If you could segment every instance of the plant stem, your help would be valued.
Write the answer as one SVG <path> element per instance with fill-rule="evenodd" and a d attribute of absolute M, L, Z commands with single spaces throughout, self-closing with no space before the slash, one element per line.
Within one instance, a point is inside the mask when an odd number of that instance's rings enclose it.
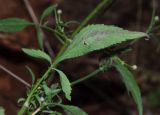
<path fill-rule="evenodd" d="M 36 16 L 30 3 L 28 0 L 23 0 L 24 3 L 32 19 L 34 23 L 38 24 L 39 22 Z"/>
<path fill-rule="evenodd" d="M 26 111 L 30 101 L 32 97 L 36 91 L 37 89 L 43 81 L 44 81 L 48 78 L 48 74 L 52 71 L 53 68 L 55 68 L 59 61 L 58 60 L 58 59 L 61 55 L 61 53 L 62 55 L 65 49 L 66 45 L 63 46 L 63 47 L 56 57 L 52 64 L 45 73 L 40 80 L 37 81 L 37 82 L 31 91 L 25 102 L 22 107 L 18 113 L 18 115 L 23 115 Z"/>
<path fill-rule="evenodd" d="M 71 83 L 72 86 L 80 83 L 87 80 L 92 77 L 96 75 L 97 74 L 103 70 L 100 68 L 87 75 Z"/>
<path fill-rule="evenodd" d="M 63 34 L 59 32 L 58 31 L 51 28 L 47 26 L 39 25 L 41 27 L 54 33 L 60 36 L 60 37 L 65 39 L 65 40 L 69 39 L 63 32 Z M 61 43 L 62 38 L 60 41 Z M 64 43 L 63 42 L 63 44 L 64 44 Z"/>
<path fill-rule="evenodd" d="M 85 26 L 91 19 L 97 15 L 97 13 L 99 13 L 103 8 L 111 3 L 111 0 L 103 0 L 103 1 L 99 3 L 93 11 L 85 18 L 74 32 L 73 31 L 72 38 Z"/>
<path fill-rule="evenodd" d="M 44 80 L 45 79 L 46 79 L 49 73 L 52 69 L 55 65 L 56 67 L 56 64 L 52 64 L 42 77 L 38 82 L 37 80 L 37 82 L 31 91 L 25 102 L 22 107 L 18 113 L 18 115 L 23 115 L 25 113 L 31 99 L 37 89 Z"/>

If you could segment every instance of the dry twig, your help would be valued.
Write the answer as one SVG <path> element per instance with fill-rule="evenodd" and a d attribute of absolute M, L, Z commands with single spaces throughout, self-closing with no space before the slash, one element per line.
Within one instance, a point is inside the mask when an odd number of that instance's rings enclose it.
<path fill-rule="evenodd" d="M 4 66 L 0 65 L 0 69 L 1 69 L 10 75 L 14 78 L 22 83 L 28 87 L 31 87 L 31 85 L 18 76 L 16 75 L 6 68 Z"/>

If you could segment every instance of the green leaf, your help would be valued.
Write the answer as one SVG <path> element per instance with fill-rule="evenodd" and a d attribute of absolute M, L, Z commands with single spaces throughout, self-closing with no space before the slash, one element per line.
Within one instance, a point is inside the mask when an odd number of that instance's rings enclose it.
<path fill-rule="evenodd" d="M 143 115 L 143 108 L 142 104 L 141 93 L 139 88 L 135 80 L 134 79 L 134 78 L 131 72 L 124 66 L 124 62 L 122 61 L 118 58 L 116 58 L 115 61 L 115 65 L 114 65 L 117 70 L 121 75 L 124 83 L 128 91 L 130 91 L 134 100 L 137 105 L 138 111 L 139 111 L 139 115 Z"/>
<path fill-rule="evenodd" d="M 36 78 L 34 73 L 30 67 L 26 66 L 26 67 L 32 78 L 32 87 L 35 82 L 35 78 Z"/>
<path fill-rule="evenodd" d="M 49 115 L 62 115 L 62 114 L 56 111 L 53 111 L 49 110 L 51 111 L 44 110 L 43 113 L 47 113 Z"/>
<path fill-rule="evenodd" d="M 40 19 L 40 22 L 42 22 L 45 17 L 49 15 L 56 9 L 57 5 L 52 5 L 50 6 L 44 10 L 44 13 L 43 11 L 42 15 Z"/>
<path fill-rule="evenodd" d="M 67 105 L 60 105 L 58 106 L 62 107 L 67 115 L 86 115 L 88 114 L 81 109 L 79 107 Z"/>
<path fill-rule="evenodd" d="M 59 89 L 55 89 L 49 88 L 45 82 L 44 82 L 42 86 L 46 95 L 48 99 L 51 99 L 58 93 Z"/>
<path fill-rule="evenodd" d="M 49 55 L 44 52 L 40 50 L 31 49 L 23 48 L 22 47 L 22 51 L 28 55 L 35 58 L 43 59 L 47 61 L 48 61 L 51 65 L 52 61 Z"/>
<path fill-rule="evenodd" d="M 35 94 L 34 96 L 37 102 L 38 101 L 39 104 L 41 104 L 41 99 L 38 94 Z M 33 105 L 34 105 L 35 101 L 33 101 Z M 35 105 L 36 105 L 36 104 Z M 36 106 L 35 106 L 36 107 Z"/>
<path fill-rule="evenodd" d="M 124 30 L 121 28 L 113 26 L 98 24 L 94 25 L 90 25 L 81 30 L 75 37 L 71 44 L 69 46 L 59 60 L 61 61 L 67 59 L 76 57 L 81 56 L 93 51 L 102 49 L 107 48 L 114 45 L 118 44 L 125 41 L 136 39 L 147 36 L 147 34 L 142 32 L 134 32 L 126 30 Z"/>
<path fill-rule="evenodd" d="M 7 18 L 9 19 L 4 19 L 0 20 L 0 32 L 16 32 L 20 31 L 29 26 L 34 25 L 34 24 L 25 20 L 16 18 Z"/>
<path fill-rule="evenodd" d="M 43 46 L 43 34 L 41 28 L 37 26 L 37 30 L 36 28 L 37 32 L 37 35 L 39 47 L 43 50 L 44 49 Z"/>
<path fill-rule="evenodd" d="M 71 100 L 71 93 L 72 87 L 71 89 L 71 84 L 67 77 L 63 72 L 59 70 L 54 68 L 54 71 L 55 69 L 58 73 L 60 77 L 60 81 L 62 89 L 62 90 L 65 94 L 65 97 L 69 100 Z"/>
<path fill-rule="evenodd" d="M 0 107 L 0 115 L 5 115 L 5 111 L 3 107 Z"/>
<path fill-rule="evenodd" d="M 47 85 L 45 82 L 42 86 L 46 95 L 51 97 L 52 91 Z"/>

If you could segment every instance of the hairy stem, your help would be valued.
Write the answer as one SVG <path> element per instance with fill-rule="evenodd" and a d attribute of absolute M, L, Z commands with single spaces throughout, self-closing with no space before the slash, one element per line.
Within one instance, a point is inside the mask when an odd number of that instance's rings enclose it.
<path fill-rule="evenodd" d="M 103 1 L 99 3 L 95 9 L 85 18 L 74 32 L 72 35 L 73 38 L 86 24 L 91 20 L 91 19 L 97 15 L 97 13 L 99 13 L 103 8 L 111 3 L 111 0 L 103 0 Z"/>

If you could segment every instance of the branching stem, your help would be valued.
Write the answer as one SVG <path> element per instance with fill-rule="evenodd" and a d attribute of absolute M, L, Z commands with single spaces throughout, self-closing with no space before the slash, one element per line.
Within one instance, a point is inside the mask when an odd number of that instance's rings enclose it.
<path fill-rule="evenodd" d="M 60 58 L 62 54 L 63 55 L 64 52 L 70 43 L 68 42 L 66 42 L 58 54 L 55 58 L 52 64 L 44 74 L 40 80 L 38 80 L 31 91 L 22 107 L 18 113 L 18 115 L 23 115 L 26 111 L 31 100 L 37 89 L 41 84 L 43 81 L 47 80 L 49 74 L 52 70 L 52 68 L 55 68 L 59 62 L 58 59 L 59 61 L 59 56 Z M 78 33 L 95 15 L 96 16 L 97 13 L 104 8 L 104 6 L 108 5 L 110 2 L 110 0 L 104 0 L 89 14 L 75 31 L 72 35 L 72 37 Z M 83 81 L 90 78 L 92 76 L 98 73 L 99 72 L 101 71 L 99 70 L 96 71 L 90 74 L 82 79 L 79 80 L 72 83 L 72 85 L 74 85 Z M 64 35 L 62 36 L 64 39 L 68 39 L 68 37 Z M 51 28 L 50 31 L 52 30 L 53 31 Z M 54 32 L 56 32 L 55 30 Z"/>

